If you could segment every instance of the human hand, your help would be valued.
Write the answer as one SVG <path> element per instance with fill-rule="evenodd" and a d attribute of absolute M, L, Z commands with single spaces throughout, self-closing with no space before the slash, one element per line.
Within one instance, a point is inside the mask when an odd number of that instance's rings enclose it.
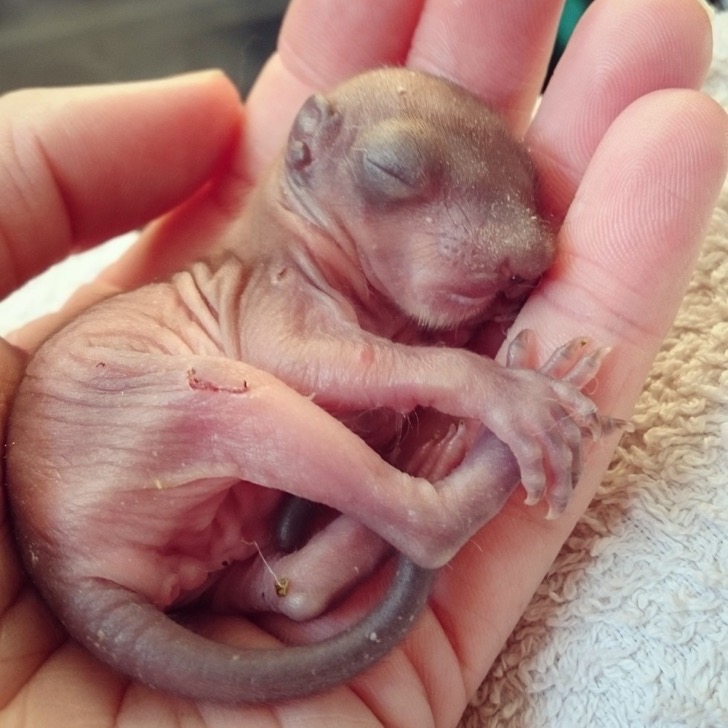
<path fill-rule="evenodd" d="M 0 297 L 69 253 L 146 223 L 189 197 L 223 168 L 237 145 L 242 111 L 236 90 L 221 74 L 214 72 L 157 82 L 93 88 L 23 91 L 0 98 Z M 70 640 L 47 611 L 20 569 L 4 489 L 0 497 L 0 726 L 45 726 L 90 724 L 99 726 L 130 715 L 128 706 L 121 706 L 124 686 L 99 668 Z M 24 354 L 0 338 L 0 429 L 4 443 L 9 404 L 24 367 Z M 113 285 L 102 280 L 79 292 L 78 301 L 61 314 L 33 324 L 17 334 L 17 340 L 28 348 L 48 330 L 70 316 L 72 309 L 114 291 Z"/>
<path fill-rule="evenodd" d="M 133 251 L 75 299 L 77 306 L 109 290 L 130 287 L 175 268 L 207 242 L 234 234 L 234 220 L 247 188 L 280 145 L 299 103 L 310 93 L 374 65 L 401 63 L 451 77 L 491 102 L 528 141 L 541 176 L 545 208 L 555 219 L 563 220 L 557 264 L 525 308 L 512 331 L 533 327 L 543 352 L 576 336 L 587 335 L 614 350 L 602 371 L 594 398 L 604 413 L 627 417 L 679 302 L 707 218 L 726 168 L 726 116 L 710 101 L 688 89 L 698 85 L 708 62 L 710 37 L 707 19 L 695 0 L 597 0 L 573 40 L 532 124 L 528 126 L 561 4 L 467 0 L 461 4 L 384 0 L 356 5 L 319 0 L 294 0 L 281 37 L 280 52 L 267 66 L 248 100 L 243 148 L 217 182 L 150 227 Z M 237 725 L 246 718 L 258 725 L 341 725 L 343 715 L 351 724 L 396 726 L 453 725 L 593 492 L 607 465 L 614 441 L 605 439 L 589 454 L 585 475 L 565 516 L 554 523 L 516 497 L 439 575 L 428 609 L 405 644 L 347 688 L 273 709 L 195 705 L 133 685 L 104 669 L 61 635 L 30 590 L 24 588 L 6 527 L 2 547 L 2 620 L 13 640 L 0 643 L 0 696 L 10 723 L 21 710 L 32 726 L 110 722 L 142 725 L 151 720 L 173 724 L 192 714 L 201 726 Z M 0 144 L 0 154 L 11 148 L 5 178 L 25 180 L 23 200 L 41 200 L 30 214 L 17 215 L 18 205 L 0 209 L 0 229 L 6 231 L 21 274 L 31 272 L 21 254 L 42 264 L 52 256 L 36 251 L 40 241 L 56 253 L 149 220 L 193 190 L 221 159 L 238 119 L 234 98 L 219 79 L 209 82 L 192 121 L 191 101 L 153 127 L 131 125 L 121 111 L 132 99 L 117 102 L 117 116 L 102 102 L 70 108 L 60 95 L 35 107 L 45 148 L 61 145 L 64 155 L 42 154 L 33 172 L 24 146 Z M 314 639 L 348 618 L 341 610 L 297 631 Z M 134 153 L 140 133 L 166 168 L 150 180 L 148 159 Z M 3 377 L 8 392 L 19 369 L 18 355 L 4 348 Z M 168 172 L 175 150 L 187 159 L 182 171 Z M 189 127 L 201 130 L 199 144 L 181 138 Z M 32 346 L 38 327 L 21 336 L 21 343 Z M 13 174 L 12 160 L 21 160 L 25 176 Z M 217 627 L 231 635 L 238 626 L 227 621 Z M 58 217 L 59 200 L 65 200 L 67 216 Z M 118 140 L 111 159 L 107 139 Z M 68 119 L 86 120 L 73 130 Z M 98 129 L 99 113 L 109 126 Z M 111 161 L 116 175 L 105 173 Z"/>

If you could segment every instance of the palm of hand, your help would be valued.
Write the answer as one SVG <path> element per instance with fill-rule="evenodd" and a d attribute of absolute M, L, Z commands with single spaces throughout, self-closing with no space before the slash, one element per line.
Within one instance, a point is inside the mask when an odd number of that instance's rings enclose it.
<path fill-rule="evenodd" d="M 709 28 L 703 13 L 692 0 L 649 0 L 650 12 L 623 9 L 618 2 L 596 1 L 548 90 L 526 137 L 541 175 L 546 209 L 563 223 L 558 264 L 514 328 L 534 328 L 544 348 L 582 333 L 616 349 L 595 398 L 604 412 L 627 416 L 677 305 L 703 225 L 725 171 L 725 118 L 711 102 L 687 89 L 698 85 L 706 66 Z M 260 726 L 292 726 L 315 717 L 317 725 L 341 725 L 341 716 L 363 725 L 453 725 L 592 492 L 609 460 L 609 447 L 592 453 L 576 498 L 561 521 L 546 522 L 515 499 L 440 575 L 427 611 L 407 643 L 349 687 L 273 709 L 196 705 L 131 684 L 102 667 L 66 638 L 25 581 L 17 561 L 6 511 L 2 511 L 0 602 L 0 725 L 118 724 L 144 725 L 148 722 L 219 727 L 251 721 Z M 456 12 L 448 3 L 429 2 L 425 11 L 405 0 L 368 3 L 368 24 L 385 30 L 368 32 L 365 46 L 357 47 L 359 18 L 331 13 L 330 4 L 301 0 L 292 4 L 278 55 L 267 67 L 249 98 L 244 142 L 218 180 L 146 232 L 136 249 L 76 300 L 78 305 L 111 288 L 127 288 L 181 266 L 204 245 L 235 233 L 234 217 L 248 187 L 276 150 L 299 103 L 317 86 L 327 86 L 375 64 L 400 63 L 450 76 L 489 99 L 518 131 L 525 128 L 544 64 L 548 31 L 558 16 L 559 3 L 510 3 L 507 11 L 498 4 L 462 3 Z M 210 134 L 217 146 L 204 161 L 188 154 L 179 177 L 188 181 L 173 189 L 153 188 L 144 204 L 127 200 L 142 171 L 123 158 L 106 203 L 98 188 L 83 190 L 80 175 L 56 174 L 56 183 L 65 188 L 66 225 L 57 216 L 54 223 L 68 235 L 58 246 L 89 242 L 149 219 L 187 195 L 225 158 L 225 141 L 238 127 L 233 97 L 219 78 L 199 82 L 160 123 L 204 101 L 218 109 L 222 119 Z M 251 644 L 266 637 L 236 620 L 215 619 L 201 624 L 211 635 Z M 296 630 L 301 637 L 339 625 L 364 605 L 370 594 L 363 588 L 336 613 Z M 22 370 L 16 354 L 4 345 L 0 350 L 6 392 Z M 114 122 L 98 110 L 109 102 L 88 96 L 77 104 L 118 135 Z M 104 208 L 126 204 L 130 211 L 103 224 Z M 211 129 L 210 106 L 196 117 L 202 129 Z M 31 348 L 39 328 L 27 330 L 19 341 Z M 178 147 L 189 117 L 170 132 Z M 133 112 L 124 122 L 141 128 L 147 121 Z M 150 149 L 164 136 L 160 130 L 146 133 Z M 58 173 L 70 156 L 54 156 Z M 662 283 L 650 276 L 660 268 Z"/>

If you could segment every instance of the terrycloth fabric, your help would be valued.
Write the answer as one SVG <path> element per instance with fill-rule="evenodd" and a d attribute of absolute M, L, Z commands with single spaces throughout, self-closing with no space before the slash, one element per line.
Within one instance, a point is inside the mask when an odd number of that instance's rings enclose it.
<path fill-rule="evenodd" d="M 461 723 L 461 728 L 728 728 L 728 183 L 719 201 L 695 274 L 675 323 L 657 359 L 634 416 L 635 433 L 624 436 L 607 477 L 521 619 Z M 715 18 L 716 54 L 707 89 L 728 108 L 728 12 Z"/>

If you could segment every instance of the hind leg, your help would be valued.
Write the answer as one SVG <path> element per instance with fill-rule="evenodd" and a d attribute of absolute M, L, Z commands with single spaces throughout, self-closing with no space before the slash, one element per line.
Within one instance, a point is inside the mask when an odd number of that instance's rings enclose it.
<path fill-rule="evenodd" d="M 380 536 L 349 516 L 339 515 L 303 543 L 299 543 L 299 536 L 306 532 L 319 505 L 295 497 L 283 509 L 285 513 L 278 521 L 278 551 L 261 556 L 253 565 L 243 564 L 228 570 L 215 586 L 215 606 L 225 611 L 268 611 L 279 612 L 295 620 L 306 620 L 322 614 L 329 605 L 372 572 L 392 548 Z M 473 439 L 471 431 L 463 424 L 446 423 L 434 439 L 428 439 L 416 448 L 409 448 L 410 460 L 397 462 L 408 474 L 432 481 L 442 479 L 462 460 Z"/>

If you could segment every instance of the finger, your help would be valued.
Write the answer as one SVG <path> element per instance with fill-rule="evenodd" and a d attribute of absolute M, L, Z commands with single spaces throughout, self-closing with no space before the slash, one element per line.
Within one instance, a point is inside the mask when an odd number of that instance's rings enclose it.
<path fill-rule="evenodd" d="M 519 324 L 539 331 L 539 344 L 546 345 L 570 332 L 587 334 L 594 340 L 614 349 L 599 374 L 599 387 L 591 396 L 601 410 L 617 417 L 629 417 L 655 355 L 673 320 L 688 281 L 705 227 L 728 166 L 728 119 L 722 108 L 700 93 L 683 90 L 669 90 L 653 93 L 629 106 L 611 126 L 595 154 L 561 230 L 559 257 L 552 273 L 524 308 Z"/>
<path fill-rule="evenodd" d="M 505 117 L 516 133 L 522 132 L 531 116 L 534 104 L 542 84 L 553 45 L 563 0 L 548 0 L 536 3 L 531 0 L 465 0 L 455 3 L 450 0 L 430 0 L 415 34 L 407 66 L 446 77 L 475 92 Z"/>
<path fill-rule="evenodd" d="M 15 92 L 0 100 L 0 296 L 75 249 L 87 246 L 140 225 L 184 199 L 208 178 L 230 149 L 241 120 L 237 92 L 221 74 L 212 72 L 161 81 L 113 86 Z"/>
<path fill-rule="evenodd" d="M 25 358 L 19 350 L 0 338 L 0 434 L 1 442 L 5 443 L 5 430 L 9 414 L 9 409 L 17 386 L 22 376 L 25 366 Z M 0 523 L 4 522 L 5 515 L 4 511 L 5 505 L 5 498 L 0 493 Z M 4 459 L 0 459 L 0 476 L 4 483 L 3 473 Z"/>
<path fill-rule="evenodd" d="M 527 141 L 542 179 L 544 211 L 558 220 L 562 219 L 597 145 L 611 123 L 627 105 L 644 94 L 660 88 L 698 88 L 707 70 L 711 55 L 712 34 L 708 14 L 697 0 L 646 0 L 636 3 L 631 0 L 597 0 L 579 23 L 545 92 L 537 114 L 527 134 Z"/>
<path fill-rule="evenodd" d="M 568 306 L 559 316 L 577 323 L 584 319 L 599 324 L 599 332 L 587 331 L 593 340 L 608 344 L 613 339 L 626 340 L 635 350 L 652 351 L 670 326 L 691 273 L 701 238 L 728 165 L 728 117 L 718 105 L 698 92 L 672 90 L 653 93 L 631 105 L 612 125 L 590 164 L 560 234 L 560 255 L 547 283 L 549 306 Z"/>
<path fill-rule="evenodd" d="M 401 64 L 405 59 L 410 45 L 412 33 L 422 10 L 423 0 L 370 0 L 366 3 L 352 3 L 348 0 L 293 0 L 287 13 L 279 38 L 278 49 L 285 67 L 300 82 L 305 83 L 312 89 L 325 89 L 367 69 L 385 64 Z"/>
<path fill-rule="evenodd" d="M 570 251 L 561 261 L 557 277 L 570 276 L 571 288 L 551 291 L 551 279 L 533 295 L 516 325 L 536 329 L 539 344 L 549 350 L 552 342 L 587 333 L 597 342 L 616 345 L 601 374 L 597 400 L 610 412 L 617 408 L 630 413 L 660 342 L 682 296 L 685 279 L 724 175 L 728 150 L 728 125 L 721 109 L 700 94 L 683 91 L 667 91 L 651 95 L 627 109 L 607 133 L 585 175 L 582 189 L 569 214 L 565 234 Z M 591 447 L 581 481 L 563 517 L 552 522 L 539 518 L 515 499 L 455 557 L 452 569 L 442 569 L 435 587 L 433 608 L 452 633 L 451 641 L 461 663 L 468 666 L 466 689 L 472 690 L 493 659 L 601 480 L 611 457 L 617 433 Z M 595 274 L 608 281 L 592 295 Z M 495 630 L 482 630 L 483 622 L 496 626 Z M 655 271 L 669 283 L 655 281 Z M 505 585 L 494 593 L 493 584 Z M 626 274 L 625 287 L 619 280 Z"/>
<path fill-rule="evenodd" d="M 329 89 L 347 78 L 374 67 L 385 65 L 399 65 L 404 62 L 424 0 L 370 0 L 366 2 L 352 2 L 348 0 L 293 0 L 285 16 L 278 42 L 278 51 L 265 66 L 248 95 L 248 120 L 246 125 L 245 156 L 248 173 L 255 178 L 282 146 L 296 111 L 311 93 Z"/>

